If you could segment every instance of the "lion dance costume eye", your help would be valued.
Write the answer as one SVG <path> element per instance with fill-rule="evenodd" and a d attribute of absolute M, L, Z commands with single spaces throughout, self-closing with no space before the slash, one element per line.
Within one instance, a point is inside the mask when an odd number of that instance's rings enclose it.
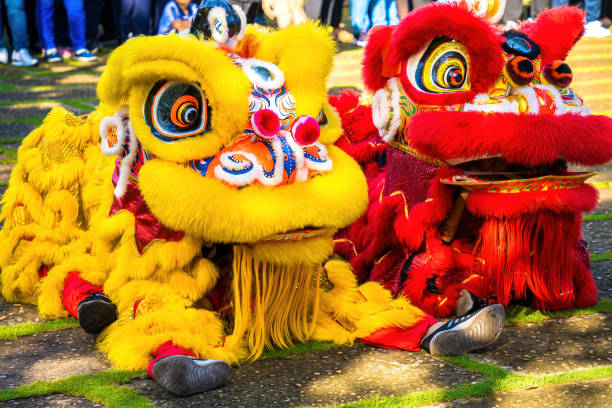
<path fill-rule="evenodd" d="M 190 83 L 183 83 L 168 81 L 159 81 L 151 90 L 144 106 L 144 114 L 146 122 L 155 136 L 163 141 L 170 142 L 174 140 L 197 135 L 209 130 L 210 118 L 210 111 L 205 97 L 198 84 Z"/>
<path fill-rule="evenodd" d="M 464 45 L 448 37 L 440 37 L 431 41 L 430 43 L 422 54 L 417 54 L 406 62 L 406 75 L 408 80 L 417 87 L 419 91 L 430 93 L 444 93 L 465 91 L 470 89 L 468 70 L 469 66 L 469 57 L 466 49 Z"/>

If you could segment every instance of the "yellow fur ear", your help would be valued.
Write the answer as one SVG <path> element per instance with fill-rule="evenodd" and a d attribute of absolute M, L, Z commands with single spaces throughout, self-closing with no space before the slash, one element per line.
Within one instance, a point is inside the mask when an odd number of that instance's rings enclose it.
<path fill-rule="evenodd" d="M 316 118 L 322 106 L 327 100 L 327 78 L 331 70 L 335 48 L 334 44 L 326 29 L 313 22 L 309 22 L 296 26 L 292 26 L 268 35 L 262 34 L 259 39 L 259 43 L 254 58 L 272 62 L 278 65 L 285 75 L 286 85 L 297 101 L 297 115 L 310 115 Z"/>

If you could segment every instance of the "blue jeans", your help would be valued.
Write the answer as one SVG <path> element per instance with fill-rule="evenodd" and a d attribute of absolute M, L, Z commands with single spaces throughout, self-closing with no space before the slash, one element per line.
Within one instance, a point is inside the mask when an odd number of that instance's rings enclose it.
<path fill-rule="evenodd" d="M 584 0 L 584 6 L 586 13 L 586 22 L 588 23 L 594 21 L 599 20 L 601 13 L 601 8 L 602 0 Z M 559 7 L 564 5 L 568 5 L 569 0 L 552 0 L 552 7 Z"/>
<path fill-rule="evenodd" d="M 70 38 L 74 51 L 86 48 L 85 29 L 85 16 L 83 0 L 63 0 L 64 6 L 67 12 Z M 46 49 L 56 48 L 54 29 L 54 0 L 37 0 L 36 7 L 36 14 L 37 24 L 42 45 Z"/>
<path fill-rule="evenodd" d="M 24 4 L 24 0 L 6 0 L 4 1 L 7 11 L 7 19 L 10 27 L 14 50 L 18 50 L 24 48 L 29 48 L 29 39 L 27 29 L 27 25 Z M 6 48 L 7 46 L 3 33 L 2 21 L 3 21 L 1 2 L 0 0 L 0 48 Z"/>
<path fill-rule="evenodd" d="M 371 27 L 378 25 L 396 25 L 399 21 L 397 6 L 395 0 L 351 0 L 351 23 L 355 36 L 368 32 Z"/>

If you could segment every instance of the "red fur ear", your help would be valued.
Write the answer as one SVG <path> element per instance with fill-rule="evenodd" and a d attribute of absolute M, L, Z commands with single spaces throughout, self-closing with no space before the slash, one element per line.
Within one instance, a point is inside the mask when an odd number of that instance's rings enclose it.
<path fill-rule="evenodd" d="M 535 42 L 540 46 L 543 64 L 553 60 L 564 60 L 573 46 L 582 36 L 584 32 L 584 23 L 585 13 L 580 9 L 576 7 L 569 7 L 565 6 L 542 11 L 535 22 L 522 25 L 520 31 L 526 34 Z"/>
<path fill-rule="evenodd" d="M 364 55 L 362 73 L 365 85 L 369 90 L 373 92 L 385 86 L 388 79 L 389 71 L 389 65 L 385 63 L 388 52 L 389 54 L 390 39 L 395 26 L 376 26 L 368 32 L 367 44 L 364 51 Z M 390 76 L 393 76 L 393 72 Z"/>

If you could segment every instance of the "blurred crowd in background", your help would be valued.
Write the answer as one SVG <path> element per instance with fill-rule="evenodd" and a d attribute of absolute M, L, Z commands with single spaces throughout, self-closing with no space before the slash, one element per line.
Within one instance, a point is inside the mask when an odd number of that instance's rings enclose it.
<path fill-rule="evenodd" d="M 199 1 L 181 0 L 0 0 L 0 63 L 18 66 L 33 66 L 39 62 L 31 53 L 37 54 L 48 63 L 57 63 L 66 58 L 84 62 L 97 60 L 96 54 L 104 44 L 111 47 L 122 43 L 132 36 L 184 32 L 190 28 L 191 20 L 197 9 Z M 282 27 L 304 22 L 308 19 L 319 20 L 329 27 L 331 35 L 339 42 L 365 46 L 368 30 L 377 25 L 395 25 L 410 11 L 431 2 L 433 0 L 231 0 L 243 8 L 249 23 Z M 535 18 L 543 9 L 570 4 L 580 6 L 586 10 L 585 37 L 605 37 L 611 34 L 609 28 L 612 23 L 612 0 L 508 0 L 500 25 L 507 30 L 517 28 L 522 21 Z"/>

